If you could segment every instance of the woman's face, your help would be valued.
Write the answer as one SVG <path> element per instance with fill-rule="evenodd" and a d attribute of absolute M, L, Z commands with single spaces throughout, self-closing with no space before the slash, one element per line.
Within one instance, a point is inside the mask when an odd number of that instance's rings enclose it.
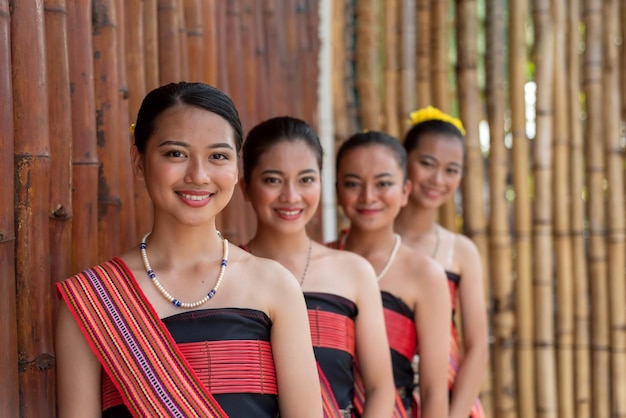
<path fill-rule="evenodd" d="M 405 182 L 402 169 L 393 151 L 382 145 L 369 145 L 349 150 L 341 159 L 337 173 L 337 186 L 338 200 L 345 214 L 350 220 L 352 226 L 365 230 L 375 230 L 393 224 L 395 218 L 401 209 L 407 202 L 410 189 L 410 182 Z"/>
<path fill-rule="evenodd" d="M 226 120 L 216 114 L 193 106 L 179 105 L 163 112 L 155 121 L 155 129 L 147 144 L 145 154 L 141 155 L 133 146 L 133 164 L 137 178 L 144 181 L 155 208 L 155 217 L 165 216 L 185 225 L 195 225 L 214 221 L 214 217 L 223 210 L 231 198 L 238 179 L 238 166 L 233 129 Z"/>
<path fill-rule="evenodd" d="M 259 223 L 285 233 L 294 233 L 302 230 L 314 215 L 319 204 L 321 193 L 321 185 L 320 172 L 315 154 L 304 140 L 289 141 L 283 140 L 273 145 L 258 157 L 258 161 L 251 173 L 249 184 L 244 186 L 246 197 L 254 208 Z"/>
<path fill-rule="evenodd" d="M 422 135 L 416 147 L 408 155 L 408 174 L 413 186 L 410 198 L 412 202 L 426 208 L 437 208 L 454 195 L 460 184 L 462 177 L 464 155 L 462 142 L 456 136 L 448 134 L 429 134 Z"/>

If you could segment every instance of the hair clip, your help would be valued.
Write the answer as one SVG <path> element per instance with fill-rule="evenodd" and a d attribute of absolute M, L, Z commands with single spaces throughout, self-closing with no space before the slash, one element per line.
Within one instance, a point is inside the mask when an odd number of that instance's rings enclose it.
<path fill-rule="evenodd" d="M 466 132 L 460 119 L 451 116 L 432 106 L 428 106 L 428 107 L 416 110 L 410 114 L 410 122 L 414 125 L 424 122 L 432 120 L 437 120 L 452 124 L 454 126 L 460 131 L 463 136 Z"/>

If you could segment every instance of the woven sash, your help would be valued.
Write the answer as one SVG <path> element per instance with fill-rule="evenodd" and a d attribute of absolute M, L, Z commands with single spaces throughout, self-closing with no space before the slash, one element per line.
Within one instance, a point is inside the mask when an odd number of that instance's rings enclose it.
<path fill-rule="evenodd" d="M 200 380 L 179 350 L 171 335 L 143 294 L 121 260 L 115 259 L 88 270 L 57 284 L 57 290 L 64 300 L 106 373 L 113 378 L 113 382 L 124 399 L 124 403 L 135 417 L 228 417 Z"/>
<path fill-rule="evenodd" d="M 340 314 L 316 309 L 308 309 L 308 315 L 313 347 L 324 348 L 329 348 L 348 352 L 354 359 L 355 351 L 355 340 L 354 336 L 355 332 L 354 321 L 350 318 Z M 323 410 L 325 418 L 341 418 L 342 416 L 339 411 L 339 406 L 335 398 L 330 385 L 318 363 L 318 370 L 322 395 Z"/>

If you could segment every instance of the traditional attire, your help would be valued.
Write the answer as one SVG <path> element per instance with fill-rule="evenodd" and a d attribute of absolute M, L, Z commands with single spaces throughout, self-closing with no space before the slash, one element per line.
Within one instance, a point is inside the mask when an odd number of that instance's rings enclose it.
<path fill-rule="evenodd" d="M 355 377 L 353 367 L 355 359 L 355 326 L 354 321 L 358 313 L 355 303 L 341 296 L 326 293 L 304 292 L 308 311 L 313 347 L 318 366 L 323 395 L 325 416 L 350 416 L 353 404 Z M 333 415 L 333 409 L 339 410 L 339 415 Z"/>
<path fill-rule="evenodd" d="M 451 337 L 451 350 L 449 358 L 448 377 L 448 388 L 451 395 L 453 390 L 457 372 L 462 361 L 462 357 L 461 353 L 458 333 L 455 321 L 457 293 L 461 277 L 457 274 L 446 270 L 446 275 L 448 280 L 448 284 L 452 306 Z M 479 399 L 477 398 L 473 405 L 469 415 L 470 418 L 484 418 L 485 414 Z"/>
<path fill-rule="evenodd" d="M 275 418 L 279 415 L 276 377 L 270 342 L 271 321 L 264 312 L 250 309 L 231 308 L 188 311 L 161 320 L 141 290 L 131 272 L 119 257 L 90 269 L 57 284 L 57 290 L 66 303 L 93 351 L 103 367 L 102 390 L 103 417 L 138 417 L 142 416 L 187 417 L 234 417 L 247 416 Z"/>

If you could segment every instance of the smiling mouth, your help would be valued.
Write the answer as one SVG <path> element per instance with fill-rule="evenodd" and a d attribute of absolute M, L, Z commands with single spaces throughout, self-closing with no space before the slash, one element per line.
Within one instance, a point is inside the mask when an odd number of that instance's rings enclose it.
<path fill-rule="evenodd" d="M 275 209 L 277 213 L 281 214 L 279 215 L 290 216 L 294 216 L 302 212 L 302 209 L 290 210 L 285 210 Z"/>
<path fill-rule="evenodd" d="M 178 193 L 179 195 L 185 199 L 193 201 L 200 201 L 205 200 L 210 198 L 213 194 L 192 195 L 190 194 L 182 193 Z"/>

